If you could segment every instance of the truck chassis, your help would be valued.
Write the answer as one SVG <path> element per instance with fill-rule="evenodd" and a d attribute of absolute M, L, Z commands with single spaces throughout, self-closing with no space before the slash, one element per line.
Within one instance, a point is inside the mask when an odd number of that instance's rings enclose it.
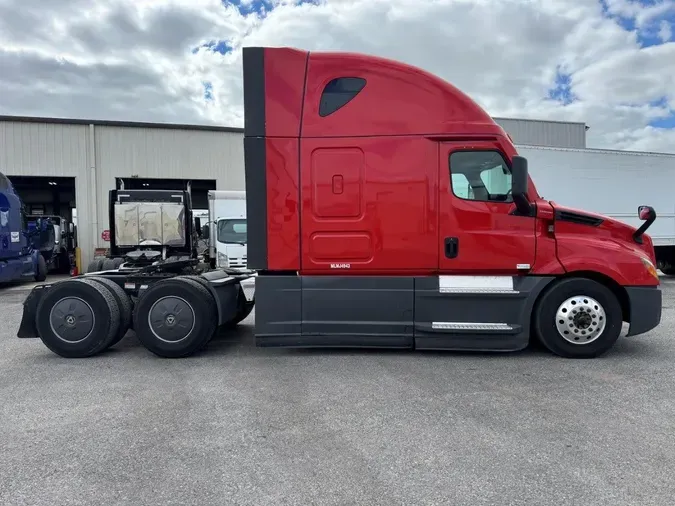
<path fill-rule="evenodd" d="M 219 327 L 233 327 L 246 318 L 254 307 L 255 273 L 223 270 L 194 274 L 194 260 L 185 260 L 133 269 L 104 271 L 86 274 L 52 284 L 48 283 L 35 287 L 24 302 L 24 313 L 18 333 L 19 338 L 40 338 L 51 351 L 65 358 L 81 358 L 95 355 L 118 343 L 130 329 L 134 329 L 139 340 L 148 350 L 161 357 L 176 358 L 193 354 L 207 345 Z"/>

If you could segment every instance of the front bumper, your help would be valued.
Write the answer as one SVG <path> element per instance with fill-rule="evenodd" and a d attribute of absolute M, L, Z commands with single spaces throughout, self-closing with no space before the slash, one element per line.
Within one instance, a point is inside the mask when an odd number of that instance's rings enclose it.
<path fill-rule="evenodd" d="M 629 300 L 630 314 L 630 327 L 627 336 L 632 336 L 645 333 L 653 329 L 658 326 L 661 320 L 662 308 L 662 291 L 660 286 L 654 287 L 626 287 Z"/>

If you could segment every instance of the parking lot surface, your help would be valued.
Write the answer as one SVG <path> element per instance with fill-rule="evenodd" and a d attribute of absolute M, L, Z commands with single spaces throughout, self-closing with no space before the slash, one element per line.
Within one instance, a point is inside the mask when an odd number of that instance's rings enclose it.
<path fill-rule="evenodd" d="M 647 335 L 621 339 L 610 353 L 596 360 L 563 360 L 538 349 L 510 354 L 471 354 L 386 351 L 302 351 L 255 349 L 252 332 L 253 314 L 236 333 L 217 337 L 203 353 L 189 359 L 167 360 L 156 358 L 139 345 L 132 333 L 107 353 L 86 360 L 65 360 L 51 353 L 40 341 L 15 338 L 28 286 L 0 288 L 0 505 L 291 505 L 555 505 L 673 505 L 675 486 L 675 281 L 664 280 L 664 309 L 661 327 Z"/>

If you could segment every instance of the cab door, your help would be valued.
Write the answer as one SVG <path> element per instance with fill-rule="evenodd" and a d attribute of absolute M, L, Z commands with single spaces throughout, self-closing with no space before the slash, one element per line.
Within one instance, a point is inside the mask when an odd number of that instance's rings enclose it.
<path fill-rule="evenodd" d="M 481 141 L 441 143 L 439 161 L 439 273 L 468 273 L 521 274 L 527 272 L 535 262 L 535 217 L 519 215 L 511 195 L 511 178 L 510 165 L 497 142 Z"/>

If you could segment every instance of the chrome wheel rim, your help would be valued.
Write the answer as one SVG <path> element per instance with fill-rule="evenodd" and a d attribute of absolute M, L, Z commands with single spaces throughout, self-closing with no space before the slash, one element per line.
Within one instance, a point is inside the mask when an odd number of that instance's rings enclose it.
<path fill-rule="evenodd" d="M 605 311 L 602 305 L 596 300 L 585 295 L 581 295 L 569 298 L 562 303 L 558 308 L 556 312 L 556 327 L 561 337 L 567 341 L 575 345 L 584 345 L 589 344 L 597 340 L 603 333 L 606 327 L 607 320 Z"/>

